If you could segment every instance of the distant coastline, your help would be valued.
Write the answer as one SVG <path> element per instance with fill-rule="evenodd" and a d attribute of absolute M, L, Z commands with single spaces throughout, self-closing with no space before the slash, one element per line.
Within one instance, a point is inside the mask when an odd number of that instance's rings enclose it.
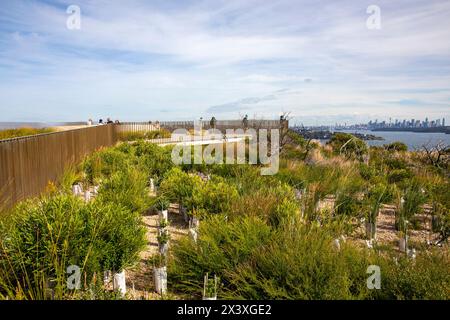
<path fill-rule="evenodd" d="M 8 129 L 29 128 L 43 128 L 52 127 L 71 126 L 75 126 L 84 125 L 87 123 L 85 122 L 77 121 L 79 122 L 0 122 L 0 130 Z"/>
<path fill-rule="evenodd" d="M 394 132 L 407 132 L 428 133 L 441 133 L 450 134 L 450 126 L 441 127 L 443 126 L 439 127 L 419 128 L 377 128 L 369 129 L 372 131 L 377 132 L 375 131 Z"/>

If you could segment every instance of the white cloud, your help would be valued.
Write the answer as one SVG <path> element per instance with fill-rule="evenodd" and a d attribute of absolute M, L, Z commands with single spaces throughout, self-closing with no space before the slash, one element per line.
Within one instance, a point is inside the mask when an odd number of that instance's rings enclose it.
<path fill-rule="evenodd" d="M 450 56 L 450 3 L 443 1 L 379 1 L 382 17 L 382 30 L 368 30 L 365 25 L 367 17 L 365 5 L 351 1 L 335 2 L 287 1 L 202 1 L 179 3 L 136 1 L 119 2 L 101 1 L 78 1 L 82 11 L 82 30 L 72 31 L 65 29 L 67 1 L 58 1 L 57 6 L 32 1 L 7 3 L 0 8 L 0 78 L 1 120 L 21 120 L 28 112 L 40 120 L 77 120 L 90 117 L 111 116 L 133 120 L 148 118 L 191 118 L 216 110 L 214 106 L 240 106 L 227 114 L 235 117 L 244 107 L 269 117 L 277 117 L 280 111 L 290 110 L 299 117 L 327 114 L 340 120 L 343 114 L 368 116 L 413 113 L 416 118 L 431 114 L 448 115 L 449 111 L 442 107 L 449 104 Z M 385 102 L 409 100 L 421 101 L 422 105 L 413 107 Z M 250 96 L 255 99 L 253 103 L 245 103 Z"/>

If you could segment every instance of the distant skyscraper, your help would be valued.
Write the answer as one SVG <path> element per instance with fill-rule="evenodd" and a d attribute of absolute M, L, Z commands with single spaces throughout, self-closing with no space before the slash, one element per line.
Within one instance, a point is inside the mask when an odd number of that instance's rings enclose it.
<path fill-rule="evenodd" d="M 442 126 L 445 126 L 445 118 L 442 118 Z"/>

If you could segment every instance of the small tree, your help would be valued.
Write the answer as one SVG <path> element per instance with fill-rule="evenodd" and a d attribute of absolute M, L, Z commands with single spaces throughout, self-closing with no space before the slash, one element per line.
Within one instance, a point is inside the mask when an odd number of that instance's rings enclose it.
<path fill-rule="evenodd" d="M 407 225 L 406 221 L 411 221 L 412 217 L 420 211 L 421 206 L 425 201 L 426 197 L 417 183 L 413 183 L 405 192 L 403 197 L 404 201 L 397 212 L 396 219 L 396 226 L 397 230 L 405 232 L 408 230 L 401 230 Z"/>
<path fill-rule="evenodd" d="M 386 186 L 382 185 L 375 185 L 369 192 L 366 201 L 366 211 L 367 209 L 366 218 L 367 219 L 366 226 L 366 234 L 370 239 L 375 238 L 376 232 L 376 222 L 381 204 L 383 201 L 386 194 Z"/>
<path fill-rule="evenodd" d="M 238 195 L 237 189 L 234 185 L 228 184 L 222 177 L 216 177 L 205 183 L 198 185 L 193 191 L 192 197 L 189 202 L 189 208 L 199 213 L 219 213 L 227 211 L 233 201 Z"/>
<path fill-rule="evenodd" d="M 408 148 L 406 144 L 398 141 L 387 144 L 385 144 L 384 147 L 387 151 L 396 151 L 403 152 L 408 150 Z"/>
<path fill-rule="evenodd" d="M 450 146 L 446 145 L 442 142 L 438 142 L 437 144 L 433 145 L 429 143 L 422 145 L 422 149 L 419 152 L 425 162 L 434 166 L 440 169 L 448 169 L 450 162 Z"/>
<path fill-rule="evenodd" d="M 334 149 L 335 153 L 339 154 L 344 155 L 348 158 L 354 158 L 360 161 L 364 161 L 364 156 L 368 154 L 368 147 L 364 141 L 350 134 L 344 133 L 335 133 L 333 135 L 328 143 Z"/>
<path fill-rule="evenodd" d="M 198 188 L 203 183 L 200 177 L 196 175 L 190 175 L 184 172 L 180 168 L 175 167 L 168 171 L 160 185 L 160 189 L 161 193 L 165 195 L 169 199 L 176 202 L 180 205 L 180 209 L 183 204 L 187 203 L 192 196 L 194 189 Z"/>

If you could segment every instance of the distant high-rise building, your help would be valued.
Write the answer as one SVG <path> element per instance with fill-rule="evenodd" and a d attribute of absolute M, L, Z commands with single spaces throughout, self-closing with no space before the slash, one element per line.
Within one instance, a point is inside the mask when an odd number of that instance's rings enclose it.
<path fill-rule="evenodd" d="M 442 126 L 445 126 L 445 118 L 442 118 Z"/>

